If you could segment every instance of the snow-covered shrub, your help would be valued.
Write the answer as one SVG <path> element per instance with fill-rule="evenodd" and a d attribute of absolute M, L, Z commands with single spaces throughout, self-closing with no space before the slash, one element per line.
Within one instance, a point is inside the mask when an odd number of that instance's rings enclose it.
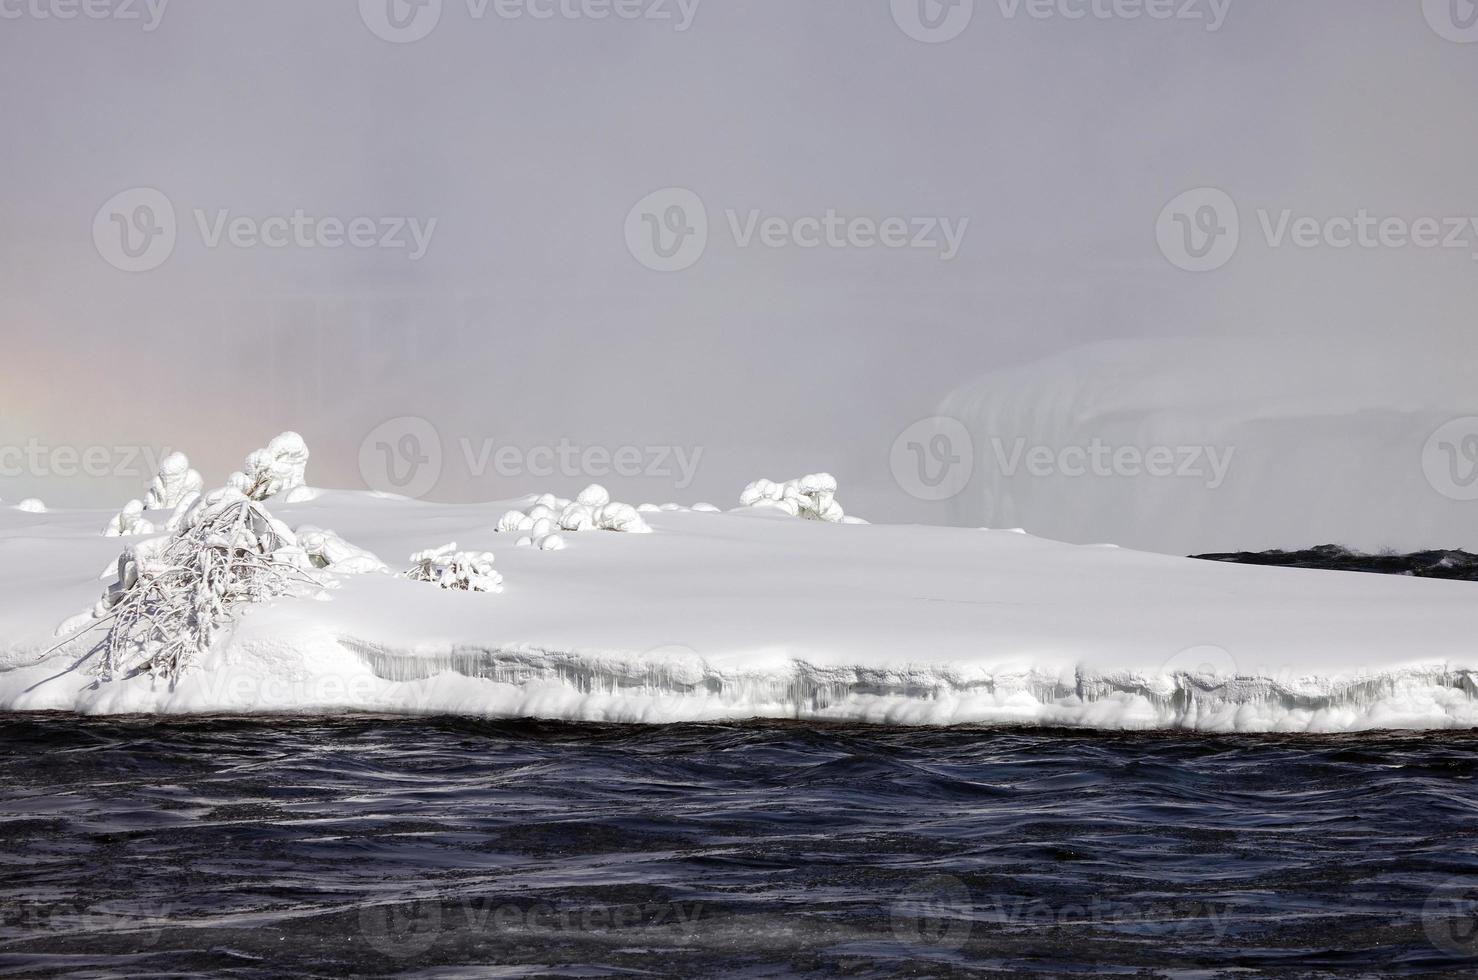
<path fill-rule="evenodd" d="M 386 565 L 370 552 L 346 541 L 335 532 L 304 524 L 295 531 L 298 544 L 304 551 L 312 567 L 342 574 L 366 574 L 389 571 Z"/>
<path fill-rule="evenodd" d="M 38 514 L 42 514 L 47 513 L 47 506 L 38 498 L 27 498 L 22 500 L 16 505 L 16 509 L 23 512 Z"/>
<path fill-rule="evenodd" d="M 454 542 L 441 547 L 416 553 L 411 556 L 412 566 L 405 574 L 411 581 L 432 582 L 445 589 L 498 593 L 503 591 L 502 575 L 493 568 L 494 556 L 491 552 L 458 552 Z"/>
<path fill-rule="evenodd" d="M 262 500 L 304 485 L 306 467 L 310 454 L 301 436 L 289 430 L 272 439 L 266 448 L 256 450 L 247 457 L 243 470 L 231 474 L 227 482 L 229 487 L 254 500 Z"/>
<path fill-rule="evenodd" d="M 203 480 L 201 475 L 190 467 L 188 458 L 183 453 L 173 452 L 163 460 L 143 502 L 144 508 L 150 510 L 173 509 L 191 495 L 203 492 Z"/>
<path fill-rule="evenodd" d="M 109 623 L 98 671 L 109 679 L 121 670 L 142 670 L 173 682 L 207 650 L 217 633 L 234 619 L 242 606 L 286 595 L 319 594 L 330 580 L 315 570 L 292 531 L 258 503 L 229 488 L 218 490 L 196 501 L 174 534 L 142 540 L 128 547 L 119 558 L 116 580 L 92 612 L 87 629 Z M 74 619 L 63 625 L 63 630 L 83 625 Z"/>
<path fill-rule="evenodd" d="M 110 520 L 103 533 L 107 537 L 131 536 L 155 533 L 155 525 L 142 515 L 145 509 L 144 502 L 138 499 L 129 501 L 120 512 Z"/>
<path fill-rule="evenodd" d="M 777 509 L 792 516 L 834 523 L 867 523 L 860 519 L 847 517 L 835 497 L 837 482 L 831 474 L 817 473 L 779 483 L 764 479 L 756 480 L 745 487 L 740 497 L 741 505 L 749 507 L 768 507 Z"/>
<path fill-rule="evenodd" d="M 604 530 L 628 533 L 648 533 L 651 529 L 633 506 L 611 501 L 608 491 L 598 484 L 590 484 L 573 501 L 548 494 L 540 495 L 528 511 L 509 510 L 498 520 L 498 532 L 517 533 L 530 538 L 530 543 L 544 550 L 558 550 L 565 546 L 564 539 L 559 537 L 559 543 L 546 548 L 541 543 L 550 536 L 558 537 L 555 529 L 570 532 Z"/>

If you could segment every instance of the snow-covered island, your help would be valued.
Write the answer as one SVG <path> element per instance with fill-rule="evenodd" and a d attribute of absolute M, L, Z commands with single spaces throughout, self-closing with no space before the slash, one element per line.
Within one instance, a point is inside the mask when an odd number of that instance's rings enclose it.
<path fill-rule="evenodd" d="M 0 506 L 0 709 L 122 713 L 362 711 L 661 723 L 758 717 L 854 720 L 903 725 L 1002 723 L 1253 731 L 1478 726 L 1478 595 L 1471 583 L 1224 564 L 1048 540 L 1011 530 L 870 525 L 844 513 L 834 480 L 823 474 L 744 487 L 737 508 L 621 503 L 595 485 L 568 500 L 548 493 L 477 505 L 441 505 L 374 493 L 312 489 L 306 485 L 307 447 L 286 432 L 213 491 L 182 457 L 169 459 L 144 497 L 114 512 Z"/>

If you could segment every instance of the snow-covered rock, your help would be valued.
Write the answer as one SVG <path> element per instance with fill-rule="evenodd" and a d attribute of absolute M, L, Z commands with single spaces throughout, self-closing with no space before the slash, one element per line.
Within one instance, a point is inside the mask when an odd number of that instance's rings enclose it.
<path fill-rule="evenodd" d="M 27 498 L 20 501 L 16 506 L 16 510 L 28 513 L 37 514 L 43 514 L 48 512 L 48 509 L 42 500 L 38 498 Z"/>

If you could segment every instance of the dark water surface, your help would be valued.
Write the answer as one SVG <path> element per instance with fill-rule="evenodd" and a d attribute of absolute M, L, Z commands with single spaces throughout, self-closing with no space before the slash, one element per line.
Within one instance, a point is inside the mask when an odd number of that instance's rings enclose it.
<path fill-rule="evenodd" d="M 1361 572 L 1468 581 L 1478 581 L 1478 556 L 1462 550 L 1434 550 L 1404 554 L 1390 552 L 1375 554 L 1361 553 L 1332 543 L 1302 550 L 1203 554 L 1190 557 L 1234 563 Z"/>
<path fill-rule="evenodd" d="M 1478 735 L 1470 732 L 1309 737 L 1119 734 L 1015 729 L 900 730 L 780 724 L 644 727 L 368 718 L 156 720 L 0 715 L 0 975 L 134 976 L 681 976 L 1066 974 L 1364 976 L 1403 974 L 1473 976 L 1478 965 Z"/>

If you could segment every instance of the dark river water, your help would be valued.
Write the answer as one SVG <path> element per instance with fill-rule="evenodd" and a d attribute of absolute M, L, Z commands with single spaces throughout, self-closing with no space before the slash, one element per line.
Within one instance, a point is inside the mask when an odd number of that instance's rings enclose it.
<path fill-rule="evenodd" d="M 1475 976 L 1478 949 L 1478 734 L 1464 732 L 1307 738 L 1101 733 L 1016 729 L 903 730 L 782 724 L 640 727 L 382 718 L 155 720 L 0 715 L 0 975 L 322 977 L 393 974 L 424 977 L 1080 974 L 1358 976 L 1405 974 Z"/>

